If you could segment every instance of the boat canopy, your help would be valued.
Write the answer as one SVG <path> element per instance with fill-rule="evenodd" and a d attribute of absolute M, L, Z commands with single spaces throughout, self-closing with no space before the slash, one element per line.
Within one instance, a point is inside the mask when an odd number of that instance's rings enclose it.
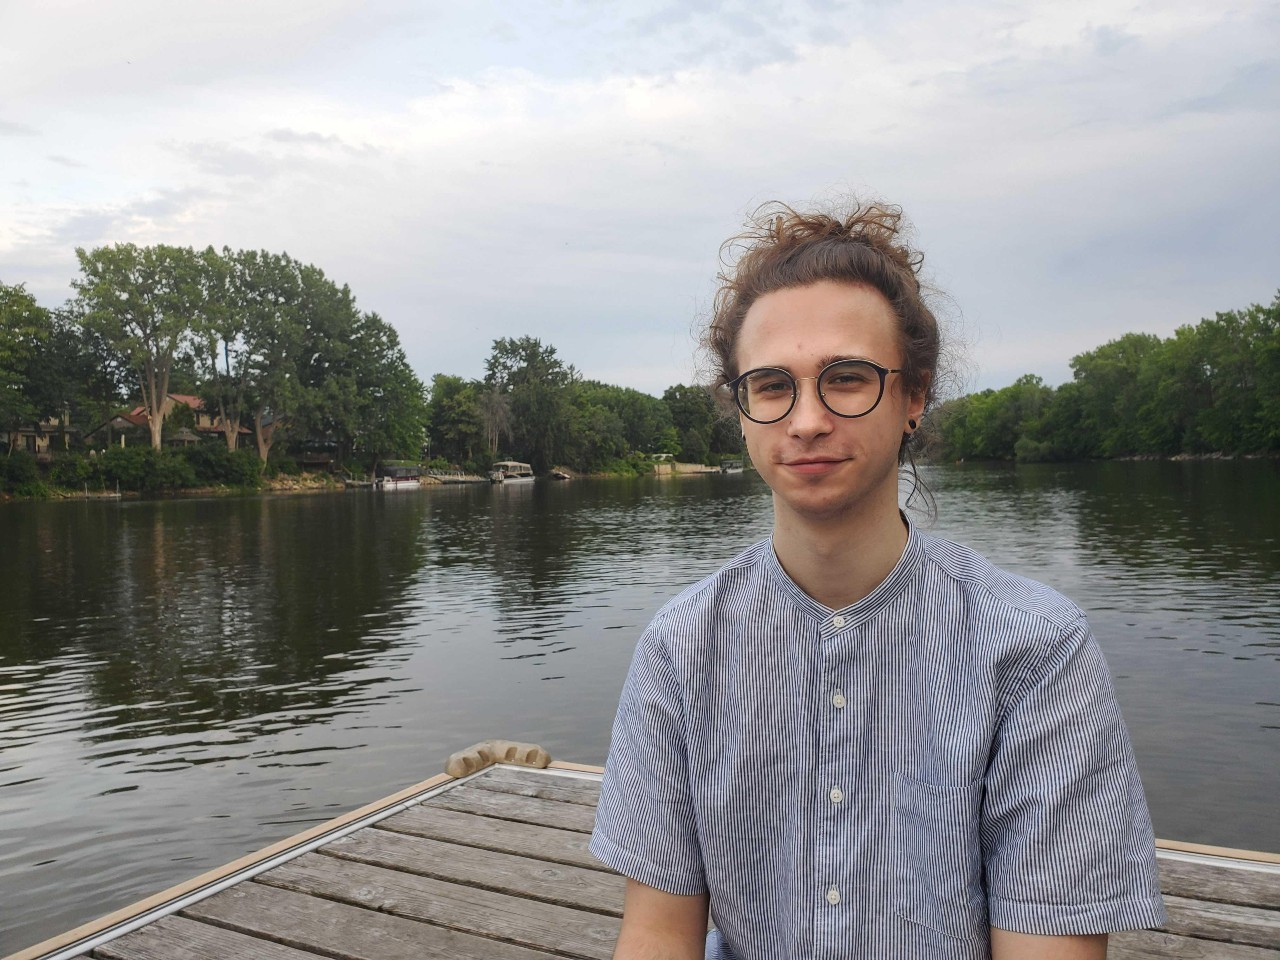
<path fill-rule="evenodd" d="M 421 477 L 422 471 L 420 467 L 415 465 L 383 465 L 380 469 L 380 473 L 382 477 L 392 479 L 407 479 Z"/>

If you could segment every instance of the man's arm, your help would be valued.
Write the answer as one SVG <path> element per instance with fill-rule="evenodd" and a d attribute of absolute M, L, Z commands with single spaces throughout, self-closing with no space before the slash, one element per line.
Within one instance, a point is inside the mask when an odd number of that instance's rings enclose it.
<path fill-rule="evenodd" d="M 992 960 L 1106 960 L 1108 935 L 1054 936 L 1039 936 L 1013 932 L 991 927 L 991 950 Z"/>
<path fill-rule="evenodd" d="M 613 960 L 703 960 L 708 921 L 708 895 L 682 896 L 668 893 L 635 881 L 627 879 L 622 925 Z"/>

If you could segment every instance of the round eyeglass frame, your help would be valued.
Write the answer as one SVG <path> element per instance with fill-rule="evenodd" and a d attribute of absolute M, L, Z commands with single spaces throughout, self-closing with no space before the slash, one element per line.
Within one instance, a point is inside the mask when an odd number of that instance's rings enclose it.
<path fill-rule="evenodd" d="M 745 417 L 755 423 L 768 425 L 779 422 L 791 414 L 798 398 L 798 381 L 813 380 L 820 402 L 832 414 L 843 419 L 857 419 L 868 415 L 876 409 L 883 398 L 887 374 L 902 373 L 902 368 L 887 368 L 870 360 L 855 358 L 834 361 L 823 367 L 817 375 L 809 377 L 796 377 L 786 370 L 778 367 L 761 367 L 750 369 L 724 384 L 723 389 L 730 391 L 738 408 Z M 856 414 L 845 414 L 833 409 L 828 403 L 819 385 L 830 369 L 852 363 L 856 363 L 875 370 L 879 378 L 879 389 L 876 399 L 867 410 Z M 776 417 L 765 420 L 751 415 L 742 401 L 741 387 L 747 377 L 767 371 L 779 373 L 791 381 L 791 401 L 783 413 Z"/>

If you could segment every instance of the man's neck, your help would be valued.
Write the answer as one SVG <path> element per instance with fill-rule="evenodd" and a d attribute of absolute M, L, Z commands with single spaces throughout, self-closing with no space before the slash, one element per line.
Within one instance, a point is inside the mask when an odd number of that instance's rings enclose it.
<path fill-rule="evenodd" d="M 787 575 L 813 599 L 834 610 L 841 609 L 866 597 L 880 585 L 898 563 L 908 539 L 908 532 L 894 501 L 890 509 L 882 508 L 868 514 L 821 518 L 809 518 L 782 511 L 776 511 L 773 544 L 775 552 Z"/>

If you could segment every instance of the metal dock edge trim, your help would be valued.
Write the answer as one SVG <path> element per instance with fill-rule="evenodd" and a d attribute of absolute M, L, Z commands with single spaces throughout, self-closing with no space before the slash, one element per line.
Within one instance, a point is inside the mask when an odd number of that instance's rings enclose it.
<path fill-rule="evenodd" d="M 1280 871 L 1280 853 L 1256 851 L 1178 841 L 1156 839 L 1157 854 L 1175 859 L 1225 861 L 1238 861 L 1253 867 L 1259 867 L 1269 872 L 1269 866 Z"/>

